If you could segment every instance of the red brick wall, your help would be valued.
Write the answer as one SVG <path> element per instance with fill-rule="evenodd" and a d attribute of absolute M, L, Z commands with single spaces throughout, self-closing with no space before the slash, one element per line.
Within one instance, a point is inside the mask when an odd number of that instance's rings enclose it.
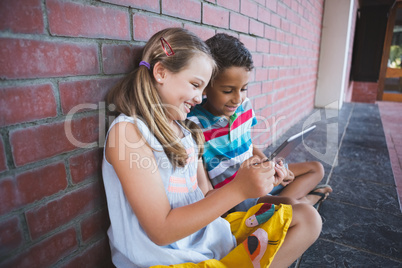
<path fill-rule="evenodd" d="M 365 82 L 353 81 L 352 98 L 352 102 L 374 103 L 376 102 L 378 86 L 378 82 Z"/>
<path fill-rule="evenodd" d="M 279 135 L 313 109 L 319 52 L 323 0 L 213 0 L 209 1 L 189 0 L 153 0 L 149 1 L 129 0 L 79 1 L 57 0 L 16 0 L 0 2 L 0 210 L 0 267 L 43 267 L 56 265 L 60 267 L 97 267 L 110 265 L 110 256 L 106 234 L 108 219 L 105 196 L 100 172 L 102 149 L 106 122 L 103 99 L 107 91 L 134 66 L 144 42 L 155 32 L 166 27 L 184 27 L 206 39 L 218 32 L 225 32 L 239 37 L 252 52 L 256 68 L 253 72 L 248 94 L 260 120 L 259 131 L 253 134 L 256 144 L 264 148 L 269 145 L 273 134 Z"/>

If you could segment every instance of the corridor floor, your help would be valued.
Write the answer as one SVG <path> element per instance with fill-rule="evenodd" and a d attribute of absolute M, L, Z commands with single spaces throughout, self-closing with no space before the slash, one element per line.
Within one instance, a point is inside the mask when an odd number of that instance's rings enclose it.
<path fill-rule="evenodd" d="M 401 191 L 401 177 L 402 121 L 396 116 L 402 114 L 402 104 L 398 104 L 398 112 L 387 103 L 372 104 L 352 103 L 345 103 L 341 110 L 317 109 L 289 130 L 274 144 L 265 151 L 266 155 L 273 151 L 283 140 L 313 124 L 317 125 L 317 129 L 298 146 L 287 159 L 288 162 L 319 161 L 325 166 L 325 176 L 322 182 L 330 184 L 334 192 L 317 208 L 323 220 L 323 228 L 319 238 L 292 267 L 402 267 L 402 215 L 398 195 Z M 396 168 L 393 172 L 392 167 Z"/>

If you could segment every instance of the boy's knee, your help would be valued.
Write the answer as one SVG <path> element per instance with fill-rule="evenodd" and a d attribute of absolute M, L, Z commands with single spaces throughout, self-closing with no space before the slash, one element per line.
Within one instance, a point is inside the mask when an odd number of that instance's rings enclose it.
<path fill-rule="evenodd" d="M 314 161 L 310 162 L 310 163 L 312 167 L 312 170 L 316 173 L 322 178 L 323 178 L 325 171 L 323 166 L 322 163 L 321 163 L 317 161 Z"/>

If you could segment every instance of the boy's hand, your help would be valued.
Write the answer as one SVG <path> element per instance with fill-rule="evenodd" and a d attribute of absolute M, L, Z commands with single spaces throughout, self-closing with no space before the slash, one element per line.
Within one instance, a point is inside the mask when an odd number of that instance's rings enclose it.
<path fill-rule="evenodd" d="M 283 183 L 284 179 L 288 177 L 288 171 L 284 165 L 283 161 L 281 160 L 279 160 L 275 165 L 275 176 L 274 174 L 275 180 L 274 185 L 276 186 Z"/>
<path fill-rule="evenodd" d="M 288 170 L 288 176 L 284 178 L 281 184 L 281 185 L 285 187 L 286 186 L 291 183 L 294 179 L 295 177 L 294 173 L 290 170 L 288 168 L 287 172 Z"/>

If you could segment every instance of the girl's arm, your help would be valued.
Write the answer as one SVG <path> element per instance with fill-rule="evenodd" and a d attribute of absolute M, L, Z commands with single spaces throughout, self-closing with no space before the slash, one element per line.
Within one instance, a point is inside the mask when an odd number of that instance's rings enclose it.
<path fill-rule="evenodd" d="M 261 158 L 259 159 L 267 159 L 267 157 L 260 149 L 256 148 L 257 147 L 253 145 L 253 156 L 257 156 Z"/>
<path fill-rule="evenodd" d="M 276 186 L 282 183 L 285 178 L 287 178 L 288 174 L 288 172 L 286 168 L 284 166 L 282 161 L 282 164 L 275 164 L 275 172 L 276 170 L 275 179 L 276 179 L 274 185 Z M 257 156 L 258 157 L 263 161 L 269 158 L 259 149 L 254 146 L 253 147 L 253 156 Z M 285 186 L 288 184 L 284 185 Z"/>
<path fill-rule="evenodd" d="M 197 178 L 198 186 L 201 190 L 203 193 L 205 197 L 209 191 L 213 190 L 213 187 L 211 183 L 207 172 L 204 166 L 201 157 L 198 161 L 197 172 Z"/>
<path fill-rule="evenodd" d="M 115 125 L 109 133 L 106 148 L 106 158 L 113 166 L 118 176 L 126 196 L 142 227 L 153 242 L 159 245 L 167 245 L 183 238 L 201 229 L 231 208 L 247 198 L 255 198 L 265 195 L 272 188 L 274 169 L 265 165 L 254 165 L 250 162 L 257 159 L 251 159 L 242 164 L 235 179 L 230 183 L 198 202 L 182 207 L 171 209 L 156 163 L 152 150 L 147 145 L 137 146 L 142 137 L 138 129 L 132 123 L 122 122 Z"/>

